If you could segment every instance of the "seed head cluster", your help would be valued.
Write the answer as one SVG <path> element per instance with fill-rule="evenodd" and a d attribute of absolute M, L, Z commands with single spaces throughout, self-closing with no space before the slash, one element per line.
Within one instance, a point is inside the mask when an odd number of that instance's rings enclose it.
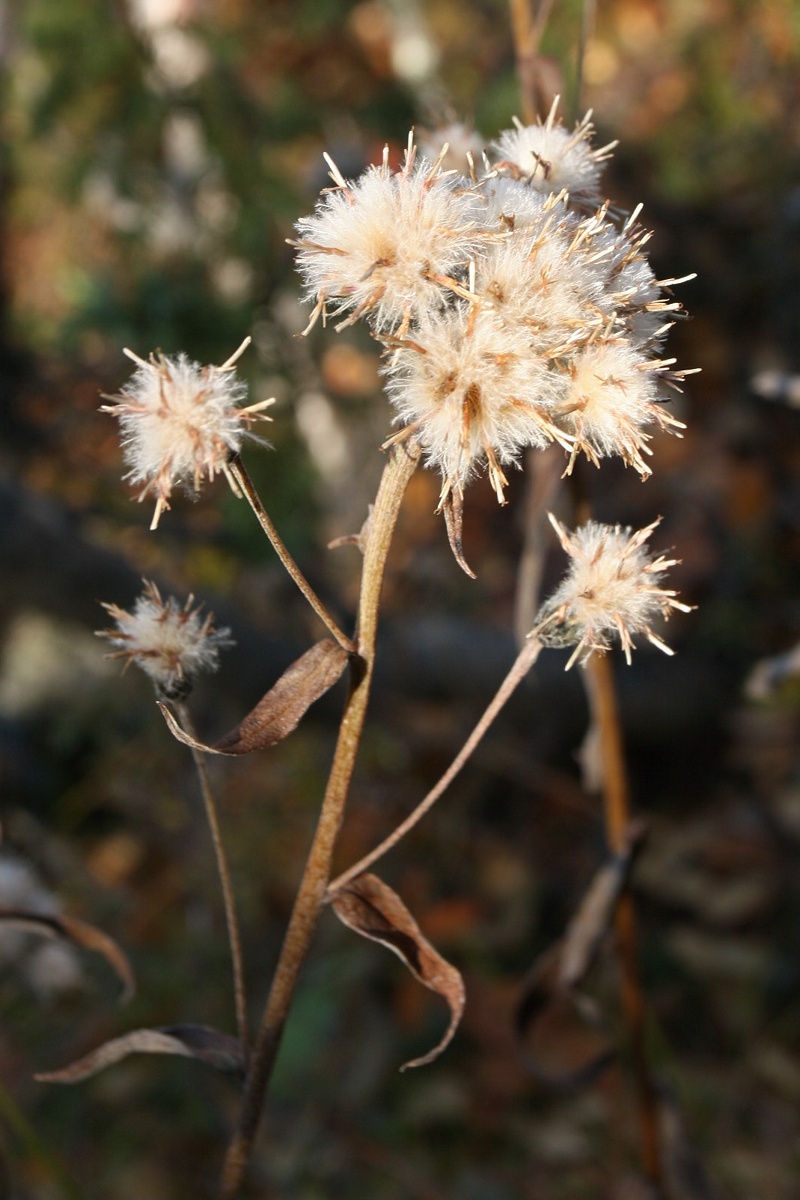
<path fill-rule="evenodd" d="M 570 561 L 569 570 L 563 581 L 540 608 L 533 633 L 544 645 L 558 647 L 575 646 L 567 670 L 577 661 L 584 663 L 594 652 L 605 652 L 617 638 L 629 664 L 633 647 L 633 635 L 642 635 L 666 654 L 674 653 L 652 630 L 654 620 L 667 620 L 672 610 L 691 611 L 690 607 L 678 601 L 676 592 L 660 586 L 665 572 L 678 561 L 661 555 L 652 559 L 645 545 L 659 520 L 639 531 L 591 522 L 570 533 L 550 513 L 550 520 Z"/>
<path fill-rule="evenodd" d="M 131 612 L 106 602 L 103 606 L 115 622 L 116 627 L 98 632 L 98 636 L 108 639 L 115 649 L 108 657 L 125 659 L 125 669 L 134 662 L 151 678 L 159 697 L 169 700 L 181 700 L 187 695 L 197 674 L 203 671 L 216 671 L 219 661 L 219 650 L 234 644 L 228 628 L 214 630 L 212 613 L 202 614 L 202 606 L 193 607 L 194 597 L 190 596 L 182 606 L 173 596 L 164 600 L 155 582 L 145 580 L 144 589 Z"/>
<path fill-rule="evenodd" d="M 334 186 L 324 191 L 314 213 L 298 222 L 297 265 L 314 308 L 309 328 L 320 317 L 342 317 L 339 327 L 363 318 L 386 347 L 385 377 L 398 428 L 389 443 L 414 436 L 442 477 L 441 503 L 462 497 L 465 484 L 477 474 L 486 473 L 501 503 L 507 482 L 504 468 L 518 464 L 523 449 L 559 443 L 567 454 L 567 473 L 581 454 L 594 464 L 616 455 L 646 478 L 652 434 L 660 429 L 679 435 L 683 425 L 664 407 L 666 384 L 676 389 L 686 372 L 673 370 L 674 360 L 660 357 L 666 332 L 681 309 L 668 288 L 682 280 L 656 280 L 644 253 L 650 235 L 638 223 L 639 209 L 623 220 L 600 200 L 601 171 L 612 145 L 593 150 L 590 113 L 570 132 L 557 121 L 555 105 L 544 122 L 504 132 L 491 146 L 478 172 L 474 151 L 464 156 L 462 167 L 445 170 L 449 149 L 442 144 L 435 159 L 420 157 L 411 137 L 401 169 L 392 171 L 385 151 L 382 163 L 349 182 L 329 159 Z M 459 130 L 462 145 L 471 140 Z"/>

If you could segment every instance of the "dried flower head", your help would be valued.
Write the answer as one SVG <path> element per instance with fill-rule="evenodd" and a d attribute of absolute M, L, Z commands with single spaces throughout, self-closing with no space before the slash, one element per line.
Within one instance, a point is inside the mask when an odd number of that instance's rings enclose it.
<path fill-rule="evenodd" d="M 458 282 L 479 240 L 476 222 L 476 197 L 455 173 L 441 173 L 439 163 L 416 162 L 416 149 L 410 136 L 402 170 L 395 172 L 388 166 L 388 146 L 380 166 L 372 166 L 354 182 L 348 182 L 326 154 L 336 188 L 325 190 L 314 214 L 298 222 L 298 269 L 306 282 L 308 298 L 316 301 L 309 328 L 332 301 L 334 316 L 349 313 L 339 328 L 365 316 L 376 329 L 396 332 L 441 306 L 447 289 Z"/>
<path fill-rule="evenodd" d="M 629 664 L 633 647 L 632 635 L 641 634 L 667 655 L 674 652 L 652 632 L 651 623 L 658 618 L 667 619 L 674 608 L 688 613 L 692 608 L 677 600 L 675 591 L 660 587 L 665 571 L 679 561 L 662 556 L 652 559 L 645 544 L 661 518 L 639 531 L 591 522 L 570 533 L 549 513 L 549 518 L 571 562 L 568 574 L 554 593 L 541 606 L 532 632 L 544 645 L 558 647 L 575 646 L 567 670 L 578 660 L 584 663 L 594 651 L 605 652 L 617 637 Z"/>
<path fill-rule="evenodd" d="M 503 132 L 493 146 L 499 156 L 496 169 L 510 172 L 513 178 L 522 179 L 534 190 L 544 193 L 558 193 L 565 189 L 574 199 L 595 200 L 599 197 L 599 183 L 603 165 L 617 143 L 613 142 L 595 150 L 590 145 L 594 130 L 589 111 L 570 134 L 557 120 L 555 115 L 561 98 L 556 97 L 545 121 L 525 127 L 514 117 L 516 129 Z"/>
<path fill-rule="evenodd" d="M 146 362 L 128 349 L 123 352 L 137 364 L 137 370 L 112 404 L 101 408 L 120 420 L 123 454 L 129 470 L 126 476 L 133 484 L 145 484 L 137 499 L 156 494 L 156 506 L 151 528 L 155 529 L 175 486 L 181 485 L 196 493 L 203 478 L 211 480 L 221 472 L 237 492 L 227 466 L 230 457 L 240 451 L 244 437 L 255 420 L 269 420 L 262 411 L 274 402 L 272 398 L 241 408 L 247 386 L 235 377 L 234 365 L 250 341 L 249 336 L 222 366 L 201 366 L 181 354 L 174 358 L 155 354 Z"/>
<path fill-rule="evenodd" d="M 98 636 L 107 638 L 116 649 L 108 657 L 125 659 L 125 670 L 133 661 L 150 677 L 159 696 L 169 700 L 181 700 L 187 695 L 197 674 L 202 671 L 215 671 L 218 666 L 219 650 L 233 644 L 229 628 L 213 629 L 213 613 L 202 615 L 201 606 L 193 608 L 194 598 L 191 594 L 183 606 L 173 596 L 163 600 L 156 583 L 145 580 L 143 593 L 138 597 L 132 612 L 105 602 L 103 606 L 116 623 L 116 628 L 97 632 Z"/>

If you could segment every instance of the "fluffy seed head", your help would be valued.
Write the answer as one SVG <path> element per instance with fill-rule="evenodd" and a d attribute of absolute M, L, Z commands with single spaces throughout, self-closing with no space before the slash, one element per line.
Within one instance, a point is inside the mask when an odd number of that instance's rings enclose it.
<path fill-rule="evenodd" d="M 334 166 L 332 173 L 339 187 L 325 191 L 314 214 L 298 222 L 298 268 L 306 283 L 308 297 L 316 301 L 311 323 L 333 303 L 333 315 L 350 314 L 341 325 L 349 324 L 364 315 L 377 330 L 398 332 L 440 306 L 450 284 L 463 276 L 465 265 L 481 240 L 475 223 L 476 197 L 455 174 L 441 174 L 437 165 L 424 160 L 415 166 L 415 148 L 410 141 L 404 167 L 396 173 L 389 168 L 387 150 L 382 165 L 370 167 L 356 182 L 347 182 Z"/>
<path fill-rule="evenodd" d="M 253 421 L 266 418 L 262 410 L 274 402 L 272 398 L 247 407 L 239 407 L 246 394 L 246 385 L 235 377 L 234 364 L 250 341 L 248 337 L 236 353 L 221 366 L 200 366 L 181 353 L 176 358 L 154 353 L 147 362 L 128 350 L 124 351 L 137 365 L 137 369 L 111 405 L 101 407 L 119 419 L 124 460 L 129 468 L 126 477 L 134 484 L 144 484 L 137 499 L 155 494 L 156 507 L 151 529 L 156 527 L 162 511 L 168 508 L 172 489 L 179 484 L 196 493 L 204 477 L 211 481 L 219 472 L 228 475 L 228 459 L 239 451 Z"/>
<path fill-rule="evenodd" d="M 594 130 L 589 111 L 571 133 L 556 121 L 557 97 L 546 120 L 530 126 L 524 126 L 515 118 L 516 129 L 503 132 L 493 146 L 499 158 L 495 169 L 508 171 L 515 178 L 522 179 L 537 192 L 558 193 L 565 189 L 574 199 L 595 200 L 599 197 L 599 185 L 603 162 L 609 158 L 615 142 L 594 150 L 590 143 Z"/>
<path fill-rule="evenodd" d="M 557 411 L 559 420 L 575 439 L 568 472 L 581 451 L 597 466 L 601 458 L 618 455 L 644 478 L 653 473 L 641 455 L 650 454 L 648 426 L 665 429 L 679 436 L 685 427 L 658 402 L 658 379 L 666 370 L 666 364 L 649 361 L 621 340 L 600 342 L 582 351 L 572 362 L 568 389 Z"/>
<path fill-rule="evenodd" d="M 458 309 L 423 324 L 412 340 L 401 341 L 389 364 L 387 389 L 404 427 L 389 442 L 397 442 L 412 434 L 422 443 L 428 462 L 440 470 L 444 480 L 442 500 L 453 490 L 460 495 L 466 482 L 485 463 L 497 498 L 503 503 L 503 488 L 507 482 L 501 465 L 513 463 L 525 446 L 543 448 L 555 439 L 570 447 L 571 443 L 552 421 L 545 403 L 547 366 L 530 353 L 527 337 L 506 329 L 488 312 L 465 311 Z"/>
<path fill-rule="evenodd" d="M 151 678 L 159 696 L 168 700 L 181 700 L 187 695 L 197 674 L 202 671 L 214 671 L 218 668 L 219 649 L 233 645 L 229 628 L 213 629 L 213 613 L 202 615 L 201 606 L 193 608 L 194 597 L 190 596 L 183 606 L 173 596 L 163 600 L 156 583 L 145 580 L 143 593 L 139 596 L 131 613 L 113 604 L 102 604 L 116 624 L 116 628 L 98 631 L 98 636 L 106 638 L 116 649 L 108 657 L 125 659 L 125 669 L 134 662 Z"/>
<path fill-rule="evenodd" d="M 634 634 L 641 634 L 666 654 L 674 652 L 651 631 L 653 620 L 667 619 L 674 608 L 688 613 L 691 608 L 677 600 L 675 591 L 660 587 L 665 571 L 678 561 L 661 556 L 651 558 L 645 544 L 660 520 L 639 531 L 591 522 L 570 533 L 549 513 L 549 518 L 570 561 L 568 573 L 558 588 L 541 606 L 532 632 L 544 645 L 558 647 L 575 646 L 567 670 L 576 660 L 585 663 L 594 651 L 605 652 L 617 637 L 630 665 Z"/>

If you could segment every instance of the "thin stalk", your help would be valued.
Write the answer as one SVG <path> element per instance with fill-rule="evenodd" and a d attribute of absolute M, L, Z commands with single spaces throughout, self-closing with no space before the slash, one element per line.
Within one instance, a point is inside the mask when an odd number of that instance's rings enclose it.
<path fill-rule="evenodd" d="M 227 465 L 229 473 L 247 500 L 283 565 L 306 599 L 339 644 L 350 653 L 355 653 L 355 645 L 340 628 L 327 608 L 303 575 L 282 539 L 264 506 L 241 458 L 237 455 L 233 457 Z"/>
<path fill-rule="evenodd" d="M 622 1002 L 636 1083 L 644 1170 L 658 1197 L 664 1197 L 664 1177 L 658 1123 L 657 1097 L 648 1061 L 646 1041 L 646 1010 L 637 964 L 637 937 L 635 908 L 632 894 L 627 890 L 621 897 L 615 917 L 616 940 L 622 977 Z M 609 655 L 592 655 L 586 666 L 585 677 L 593 721 L 599 733 L 604 776 L 604 813 L 607 841 L 614 852 L 623 850 L 631 814 L 628 782 L 616 694 Z"/>
<path fill-rule="evenodd" d="M 412 812 L 389 836 L 370 852 L 330 883 L 327 890 L 328 898 L 332 896 L 354 878 L 365 871 L 390 850 L 411 830 L 432 807 L 463 767 L 516 688 L 536 661 L 541 650 L 541 643 L 534 637 L 525 641 L 516 659 L 496 693 L 456 757 L 443 775 Z"/>
<path fill-rule="evenodd" d="M 596 0 L 583 0 L 582 16 L 576 70 L 576 76 L 572 106 L 572 120 L 577 119 L 582 107 L 582 97 L 584 82 L 584 71 L 586 51 L 588 44 L 594 33 L 596 13 Z"/>
<path fill-rule="evenodd" d="M 532 12 L 532 0 L 509 0 L 510 13 L 517 72 L 520 87 L 522 119 L 525 124 L 534 124 L 538 114 L 537 93 L 537 57 L 540 43 L 554 0 L 540 0 L 535 17 Z"/>
<path fill-rule="evenodd" d="M 215 801 L 211 789 L 205 759 L 202 753 L 192 748 L 191 752 L 195 763 L 215 856 L 223 900 L 232 965 L 233 981 L 237 1029 L 245 1061 L 249 1054 L 249 1040 L 247 1024 L 247 1007 L 240 933 L 227 859 L 221 834 Z M 196 736 L 188 709 L 184 703 L 175 703 L 175 708 L 182 726 L 191 737 Z"/>
<path fill-rule="evenodd" d="M 351 667 L 350 686 L 321 812 L 268 997 L 245 1083 L 239 1126 L 229 1146 L 222 1177 L 220 1200 L 234 1200 L 239 1194 L 252 1151 L 267 1088 L 294 993 L 326 895 L 335 843 L 342 821 L 365 718 L 373 671 L 380 594 L 389 547 L 403 495 L 419 459 L 420 449 L 414 444 L 394 448 L 386 465 L 374 504 L 364 559 L 357 626 L 357 656 Z"/>

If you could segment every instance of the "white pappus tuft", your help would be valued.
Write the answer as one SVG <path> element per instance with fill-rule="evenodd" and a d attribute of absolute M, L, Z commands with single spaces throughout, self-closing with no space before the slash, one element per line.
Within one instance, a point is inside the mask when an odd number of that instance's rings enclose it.
<path fill-rule="evenodd" d="M 249 336 L 222 366 L 201 366 L 180 353 L 176 358 L 154 353 L 147 362 L 128 349 L 123 352 L 137 364 L 136 371 L 111 405 L 101 407 L 120 421 L 122 452 L 129 470 L 126 476 L 134 485 L 143 484 L 138 500 L 155 493 L 156 507 L 150 529 L 156 528 L 162 512 L 170 507 L 169 501 L 173 488 L 179 484 L 196 493 L 203 479 L 213 480 L 217 474 L 225 474 L 235 493 L 236 488 L 228 471 L 229 457 L 238 453 L 253 421 L 270 419 L 262 411 L 274 402 L 272 398 L 241 408 L 247 385 L 235 377 L 234 365 L 251 340 Z"/>
<path fill-rule="evenodd" d="M 495 164 L 495 170 L 508 172 L 514 178 L 522 180 L 537 192 L 557 193 L 565 189 L 574 200 L 595 201 L 599 198 L 599 186 L 602 167 L 617 143 L 613 142 L 595 150 L 590 145 L 594 130 L 589 111 L 571 133 L 555 118 L 560 99 L 556 96 L 546 120 L 525 127 L 514 117 L 516 129 L 504 131 L 492 146 L 500 158 Z"/>
<path fill-rule="evenodd" d="M 155 582 L 144 580 L 144 589 L 130 612 L 114 604 L 102 603 L 116 623 L 116 628 L 98 631 L 98 636 L 108 639 L 115 649 L 108 657 L 125 659 L 125 670 L 133 661 L 150 677 L 159 696 L 169 700 L 181 700 L 187 695 L 197 674 L 203 671 L 215 671 L 219 664 L 219 650 L 234 644 L 228 628 L 213 629 L 213 613 L 203 614 L 201 605 L 193 609 L 194 597 L 190 596 L 183 605 L 173 597 L 163 599 Z"/>
<path fill-rule="evenodd" d="M 535 636 L 547 647 L 576 647 L 567 664 L 568 670 L 577 660 L 584 664 L 593 652 L 605 652 L 617 638 L 630 665 L 634 634 L 642 635 L 666 654 L 674 653 L 651 629 L 652 621 L 668 618 L 672 610 L 691 611 L 691 607 L 676 599 L 677 592 L 660 587 L 665 571 L 679 561 L 661 556 L 652 559 L 646 547 L 649 536 L 660 522 L 660 518 L 639 531 L 591 522 L 569 533 L 552 514 L 548 514 L 563 548 L 570 557 L 569 572 L 557 589 L 541 606 L 531 636 Z"/>

